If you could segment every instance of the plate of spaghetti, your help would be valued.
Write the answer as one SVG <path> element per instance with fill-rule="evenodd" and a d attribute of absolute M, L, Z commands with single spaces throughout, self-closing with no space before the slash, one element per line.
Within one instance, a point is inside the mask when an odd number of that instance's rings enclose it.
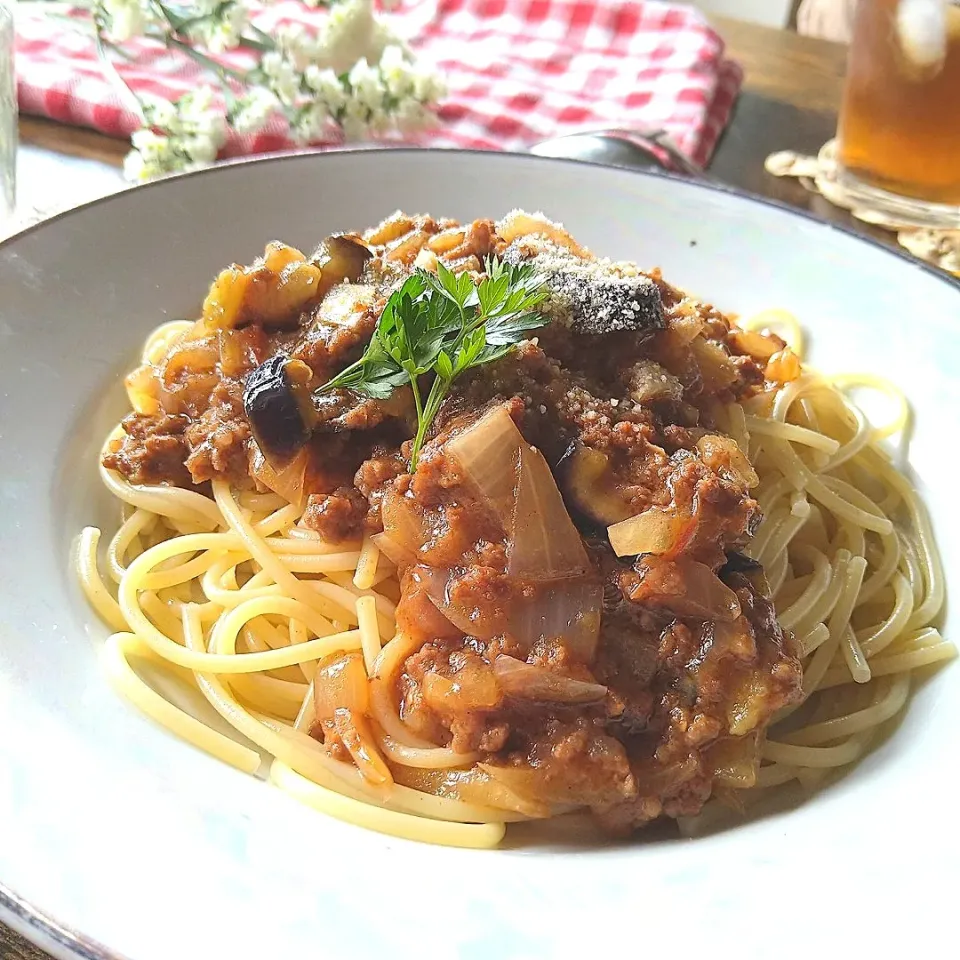
<path fill-rule="evenodd" d="M 638 899 L 651 945 L 671 943 L 692 902 L 719 950 L 760 957 L 780 929 L 782 896 L 845 897 L 846 914 L 898 903 L 904 919 L 882 942 L 932 935 L 945 900 L 928 887 L 957 832 L 920 813 L 950 775 L 946 752 L 960 715 L 949 592 L 956 520 L 950 443 L 960 391 L 950 372 L 959 302 L 956 285 L 885 250 L 765 203 L 681 180 L 523 157 L 393 151 L 250 162 L 163 182 L 74 212 L 0 246 L 4 476 L 0 760 L 13 788 L 0 790 L 0 823 L 16 829 L 0 851 L 0 914 L 63 957 L 286 956 L 316 948 L 335 958 L 440 952 L 450 956 L 551 957 L 628 947 Z M 850 934 L 843 917 L 828 917 L 795 935 L 805 951 Z M 902 878 L 921 870 L 932 879 L 922 896 Z M 152 925 L 161 898 L 175 923 Z M 757 943 L 740 940 L 747 920 L 758 927 Z M 858 949 L 880 932 L 857 928 Z"/>

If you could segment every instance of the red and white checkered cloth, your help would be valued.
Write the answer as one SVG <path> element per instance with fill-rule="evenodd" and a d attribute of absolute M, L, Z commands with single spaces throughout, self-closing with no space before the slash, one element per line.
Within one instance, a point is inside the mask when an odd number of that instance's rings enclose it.
<path fill-rule="evenodd" d="M 444 74 L 450 90 L 439 111 L 441 126 L 418 137 L 418 142 L 429 146 L 522 150 L 540 139 L 601 127 L 663 129 L 694 162 L 706 163 L 728 118 L 743 78 L 740 66 L 724 57 L 724 43 L 694 8 L 666 3 L 634 0 L 409 0 L 389 15 L 423 60 L 434 63 Z M 126 137 L 139 125 L 104 75 L 90 37 L 79 34 L 58 20 L 36 16 L 19 18 L 16 59 L 20 111 L 96 129 L 111 136 Z M 116 67 L 133 90 L 174 100 L 195 85 L 201 68 L 155 43 L 135 41 L 124 47 L 137 55 L 134 63 L 115 58 Z M 327 13 L 287 0 L 264 7 L 253 19 L 266 32 L 282 21 L 317 25 Z M 280 118 L 256 137 L 232 137 L 223 155 L 266 152 L 291 146 Z M 223 61 L 249 65 L 245 50 L 226 54 Z"/>

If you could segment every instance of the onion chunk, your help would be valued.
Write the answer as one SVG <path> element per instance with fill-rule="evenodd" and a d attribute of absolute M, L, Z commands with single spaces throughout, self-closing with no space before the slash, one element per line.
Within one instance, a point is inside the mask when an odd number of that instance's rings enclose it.
<path fill-rule="evenodd" d="M 446 446 L 446 453 L 458 463 L 464 474 L 482 498 L 486 501 L 509 537 L 512 526 L 519 456 L 521 448 L 525 445 L 523 437 L 504 404 L 490 410 L 471 426 L 451 439 Z"/>
<path fill-rule="evenodd" d="M 709 620 L 735 621 L 742 615 L 737 594 L 720 580 L 708 565 L 683 557 L 672 561 L 657 557 L 647 557 L 638 564 L 639 579 L 628 592 L 633 602 L 666 608 L 677 615 Z"/>
<path fill-rule="evenodd" d="M 493 669 L 500 686 L 508 696 L 528 700 L 569 704 L 584 704 L 601 701 L 608 691 L 605 686 L 568 677 L 544 667 L 529 664 L 507 655 L 500 655 L 495 660 Z"/>
<path fill-rule="evenodd" d="M 368 683 L 362 655 L 356 652 L 332 654 L 319 662 L 314 679 L 314 711 L 318 721 L 333 721 L 338 709 L 348 709 L 354 714 L 361 715 L 367 713 L 369 706 Z"/>
<path fill-rule="evenodd" d="M 546 460 L 538 450 L 526 445 L 520 449 L 520 462 L 508 572 L 511 576 L 528 580 L 552 580 L 582 576 L 591 568 L 581 537 L 570 517 Z"/>
<path fill-rule="evenodd" d="M 571 519 L 550 468 L 542 454 L 524 441 L 505 404 L 489 411 L 475 423 L 447 443 L 446 451 L 459 465 L 466 476 L 500 522 L 508 539 L 508 573 L 511 577 L 531 581 L 553 580 L 583 576 L 590 568 L 582 539 Z"/>
<path fill-rule="evenodd" d="M 661 508 L 653 507 L 640 514 L 607 527 L 608 539 L 615 553 L 619 557 L 647 554 L 665 554 L 671 551 L 676 540 L 678 526 L 676 517 Z"/>

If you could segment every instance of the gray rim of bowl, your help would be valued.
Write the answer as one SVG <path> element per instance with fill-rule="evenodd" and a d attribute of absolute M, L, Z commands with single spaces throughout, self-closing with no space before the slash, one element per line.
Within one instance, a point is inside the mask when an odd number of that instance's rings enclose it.
<path fill-rule="evenodd" d="M 307 161 L 314 162 L 327 155 L 361 155 L 388 151 L 407 154 L 438 153 L 489 158 L 519 159 L 538 163 L 609 168 L 627 172 L 633 175 L 663 179 L 694 186 L 699 189 L 736 197 L 798 217 L 821 227 L 853 238 L 915 267 L 953 288 L 960 290 L 960 279 L 904 250 L 857 231 L 848 226 L 824 220 L 810 211 L 714 180 L 699 179 L 662 169 L 636 168 L 621 164 L 609 164 L 555 157 L 546 157 L 521 152 L 456 149 L 433 149 L 384 144 L 374 146 L 334 147 L 317 150 L 291 150 L 276 154 L 229 158 L 207 168 L 164 177 L 135 187 L 139 190 L 158 188 L 188 178 L 208 176 L 223 168 L 239 166 L 276 164 Z M 76 206 L 31 225 L 0 241 L 0 251 L 13 247 L 24 237 L 85 209 L 119 200 L 130 188 Z"/>
<path fill-rule="evenodd" d="M 39 907 L 19 897 L 0 883 L 0 916 L 7 915 L 31 939 L 43 948 L 44 943 L 65 948 L 78 960 L 128 960 L 121 955 L 48 917 Z M 854 238 L 924 271 L 936 279 L 960 291 L 960 279 L 954 279 L 945 272 L 898 249 L 891 247 L 872 237 L 859 234 L 848 227 L 828 222 L 807 211 L 721 183 L 699 180 L 655 169 L 634 169 L 617 165 L 612 169 L 625 170 L 633 175 L 667 179 L 712 192 L 730 195 L 785 212 Z M 332 154 L 367 154 L 373 152 L 370 148 L 338 149 L 319 151 L 304 150 L 269 156 L 233 158 L 208 168 L 165 178 L 140 186 L 140 190 L 161 188 L 175 184 L 183 178 L 208 176 L 225 167 L 261 164 L 279 164 L 287 162 L 322 162 L 322 157 Z M 0 242 L 0 251 L 15 246 L 24 236 L 50 227 L 59 221 L 92 207 L 113 202 L 120 202 L 127 191 L 121 191 L 67 210 L 30 226 Z M 608 165 L 519 153 L 466 150 L 449 150 L 452 154 L 527 160 L 537 163 L 603 167 Z M 436 152 L 417 148 L 398 147 L 389 149 L 407 153 Z"/>
<path fill-rule="evenodd" d="M 49 951 L 66 949 L 69 955 L 77 960 L 128 960 L 124 956 L 91 939 L 80 932 L 64 925 L 42 912 L 40 908 L 18 896 L 0 883 L 0 917 L 8 926 L 41 949 Z"/>

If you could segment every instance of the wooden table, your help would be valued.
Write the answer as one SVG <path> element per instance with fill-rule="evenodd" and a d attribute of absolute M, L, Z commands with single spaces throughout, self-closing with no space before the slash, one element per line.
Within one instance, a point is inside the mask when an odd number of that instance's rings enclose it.
<path fill-rule="evenodd" d="M 727 43 L 728 52 L 745 67 L 745 81 L 730 122 L 710 162 L 709 173 L 722 181 L 812 212 L 824 219 L 845 225 L 895 244 L 893 235 L 854 219 L 849 213 L 834 206 L 818 194 L 810 194 L 794 178 L 774 178 L 763 169 L 764 158 L 777 150 L 791 150 L 814 155 L 835 133 L 846 63 L 847 46 L 800 36 L 790 31 L 767 28 L 715 16 L 712 21 Z"/>
<path fill-rule="evenodd" d="M 773 178 L 762 168 L 766 155 L 785 148 L 813 154 L 834 134 L 847 52 L 841 45 L 715 16 L 714 23 L 726 41 L 729 53 L 745 67 L 745 83 L 731 120 L 710 164 L 710 173 L 721 181 L 815 212 L 818 216 L 868 232 L 874 231 L 791 180 Z M 129 145 L 87 130 L 65 127 L 45 119 L 22 116 L 20 124 L 21 141 L 54 152 L 119 166 Z M 5 960 L 46 960 L 50 959 L 0 924 L 0 959 Z M 892 243 L 891 235 L 876 230 L 876 234 Z"/>

